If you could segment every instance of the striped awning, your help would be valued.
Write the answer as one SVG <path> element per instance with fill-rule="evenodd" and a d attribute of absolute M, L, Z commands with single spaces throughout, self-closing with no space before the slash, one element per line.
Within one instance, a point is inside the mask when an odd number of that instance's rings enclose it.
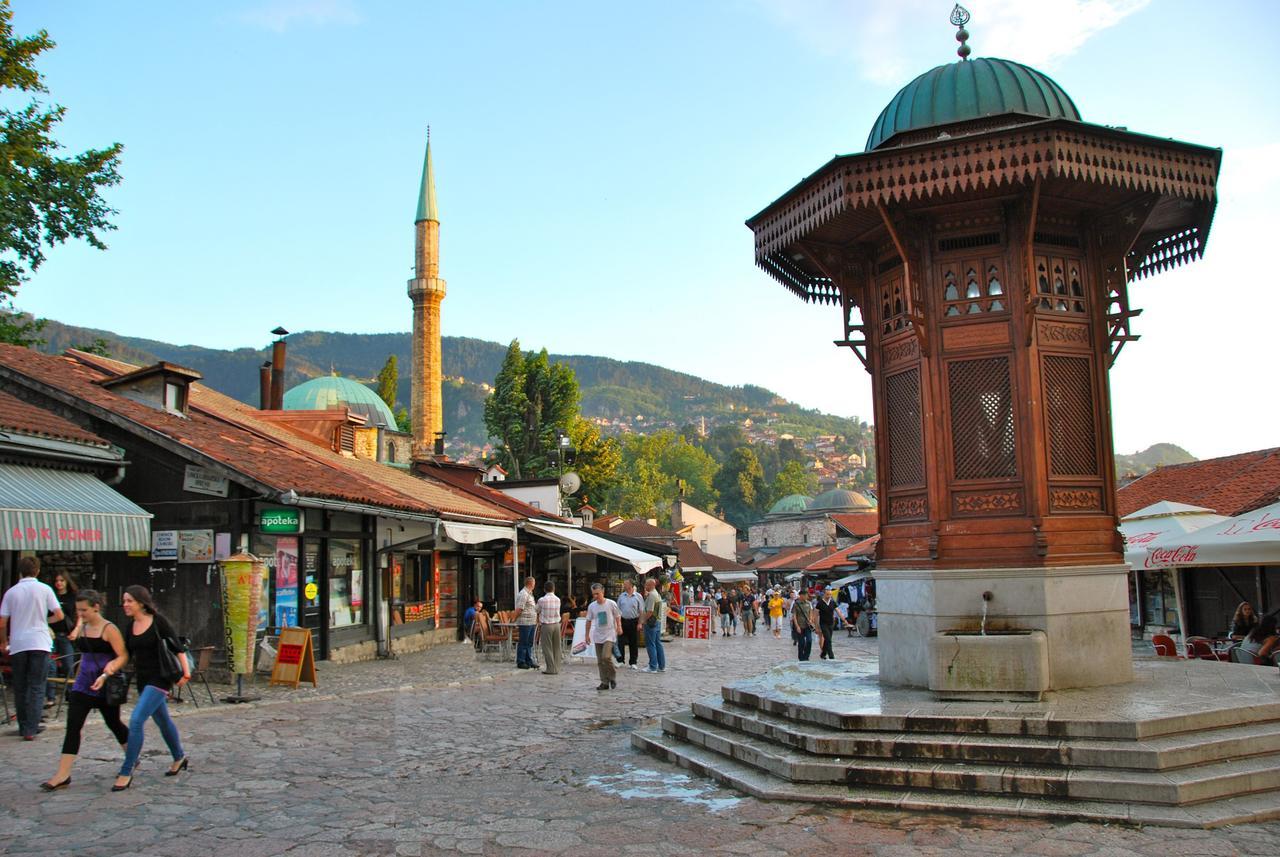
<path fill-rule="evenodd" d="M 0 466 L 0 550 L 150 551 L 150 515 L 92 474 L 4 464 Z"/>

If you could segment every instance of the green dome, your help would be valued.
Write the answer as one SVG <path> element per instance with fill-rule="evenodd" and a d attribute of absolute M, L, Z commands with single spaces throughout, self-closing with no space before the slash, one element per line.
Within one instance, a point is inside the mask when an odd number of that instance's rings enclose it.
<path fill-rule="evenodd" d="M 365 417 L 369 426 L 396 429 L 397 423 L 393 412 L 371 388 L 353 380 L 336 376 L 326 376 L 310 380 L 287 391 L 284 396 L 283 407 L 287 410 L 325 410 L 346 407 L 354 414 Z"/>
<path fill-rule="evenodd" d="M 870 501 L 867 497 L 857 492 L 837 488 L 824 492 L 815 498 L 809 510 L 814 511 L 833 511 L 866 510 L 875 508 L 875 504 Z"/>
<path fill-rule="evenodd" d="M 901 133 L 1001 115 L 1018 114 L 1040 118 L 1064 118 L 1079 121 L 1081 117 L 1072 100 L 1061 87 L 1043 73 L 1017 62 L 994 58 L 979 58 L 939 66 L 921 75 L 902 88 L 883 110 L 873 127 L 866 143 L 866 152 L 879 148 Z"/>
<path fill-rule="evenodd" d="M 800 494 L 791 494 L 780 499 L 768 510 L 767 515 L 781 515 L 800 514 L 808 510 L 813 502 L 813 498 Z"/>

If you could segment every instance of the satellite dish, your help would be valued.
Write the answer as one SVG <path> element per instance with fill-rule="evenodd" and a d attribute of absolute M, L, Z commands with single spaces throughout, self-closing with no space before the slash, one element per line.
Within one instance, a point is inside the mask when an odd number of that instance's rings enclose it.
<path fill-rule="evenodd" d="M 561 490 L 565 493 L 571 495 L 577 492 L 581 487 L 582 481 L 579 475 L 573 472 L 563 474 L 560 478 L 559 485 Z"/>

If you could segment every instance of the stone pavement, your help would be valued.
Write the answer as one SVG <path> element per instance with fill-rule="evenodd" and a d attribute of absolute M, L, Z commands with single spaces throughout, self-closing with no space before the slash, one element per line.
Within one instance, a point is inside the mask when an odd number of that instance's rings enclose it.
<path fill-rule="evenodd" d="M 617 691 L 597 693 L 594 663 L 572 663 L 557 677 L 477 660 L 465 646 L 447 646 L 385 662 L 321 667 L 318 690 L 265 691 L 262 703 L 178 708 L 177 721 L 191 759 L 191 771 L 173 780 L 162 777 L 167 757 L 157 731 L 149 725 L 143 765 L 131 790 L 114 795 L 107 790 L 120 758 L 100 723 L 91 720 L 70 788 L 47 796 L 36 785 L 54 771 L 62 732 L 55 723 L 34 744 L 0 736 L 0 853 L 55 855 L 299 855 L 562 854 L 680 855 L 705 853 L 843 855 L 1023 854 L 1057 855 L 1215 855 L 1280 853 L 1280 823 L 1207 831 L 1120 827 L 1013 819 L 851 811 L 747 799 L 629 749 L 629 731 L 718 690 L 721 683 L 756 674 L 795 655 L 788 641 L 762 637 L 668 644 L 669 670 L 660 676 L 622 670 Z M 838 656 L 875 662 L 875 641 L 837 637 Z"/>

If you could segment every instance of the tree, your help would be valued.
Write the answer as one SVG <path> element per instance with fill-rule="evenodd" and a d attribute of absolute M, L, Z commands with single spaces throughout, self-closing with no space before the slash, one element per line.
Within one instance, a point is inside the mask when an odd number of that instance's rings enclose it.
<path fill-rule="evenodd" d="M 762 468 L 754 452 L 750 447 L 743 446 L 733 450 L 715 478 L 714 484 L 720 495 L 720 504 L 727 520 L 740 529 L 745 529 L 749 523 L 756 519 L 766 498 L 765 494 L 766 484 Z"/>
<path fill-rule="evenodd" d="M 581 496 L 595 499 L 596 503 L 604 502 L 619 479 L 619 469 L 622 462 L 622 449 L 618 439 L 611 437 L 604 437 L 594 423 L 579 416 L 573 422 L 569 432 L 571 442 L 576 451 L 576 461 L 573 468 L 582 478 Z"/>
<path fill-rule="evenodd" d="M 109 341 L 101 337 L 96 337 L 90 344 L 86 344 L 74 346 L 76 350 L 103 357 L 111 357 L 110 345 Z"/>
<path fill-rule="evenodd" d="M 494 383 L 494 391 L 485 402 L 484 419 L 490 437 L 499 442 L 495 458 L 514 479 L 542 477 L 557 471 L 552 457 L 557 451 L 557 433 L 569 434 L 578 415 L 580 392 L 577 380 L 572 370 L 566 364 L 550 362 L 547 351 L 526 354 L 521 351 L 518 340 L 512 340 Z"/>
<path fill-rule="evenodd" d="M 819 486 L 816 476 L 805 468 L 801 462 L 793 460 L 784 465 L 773 481 L 770 490 L 767 506 L 771 507 L 775 503 L 784 497 L 796 494 L 811 496 L 816 494 Z"/>
<path fill-rule="evenodd" d="M 100 195 L 104 188 L 120 183 L 118 168 L 122 146 L 117 142 L 103 149 L 91 149 L 69 158 L 55 154 L 63 147 L 53 138 L 53 131 L 65 116 L 65 107 L 45 105 L 34 99 L 23 108 L 0 107 L 0 215 L 0 341 L 21 345 L 36 345 L 43 322 L 24 316 L 13 307 L 17 290 L 44 261 L 46 248 L 79 238 L 98 249 L 106 248 L 98 233 L 114 229 L 108 218 L 115 213 Z M 12 92 L 47 93 L 42 77 L 33 64 L 38 56 L 56 45 L 44 30 L 24 38 L 14 38 L 11 9 L 7 0 L 0 0 L 0 92 L 12 97 Z"/>
<path fill-rule="evenodd" d="M 396 406 L 399 377 L 398 376 L 398 361 L 396 355 L 392 354 L 387 359 L 384 365 L 378 374 L 376 392 L 388 407 L 394 410 Z"/>

